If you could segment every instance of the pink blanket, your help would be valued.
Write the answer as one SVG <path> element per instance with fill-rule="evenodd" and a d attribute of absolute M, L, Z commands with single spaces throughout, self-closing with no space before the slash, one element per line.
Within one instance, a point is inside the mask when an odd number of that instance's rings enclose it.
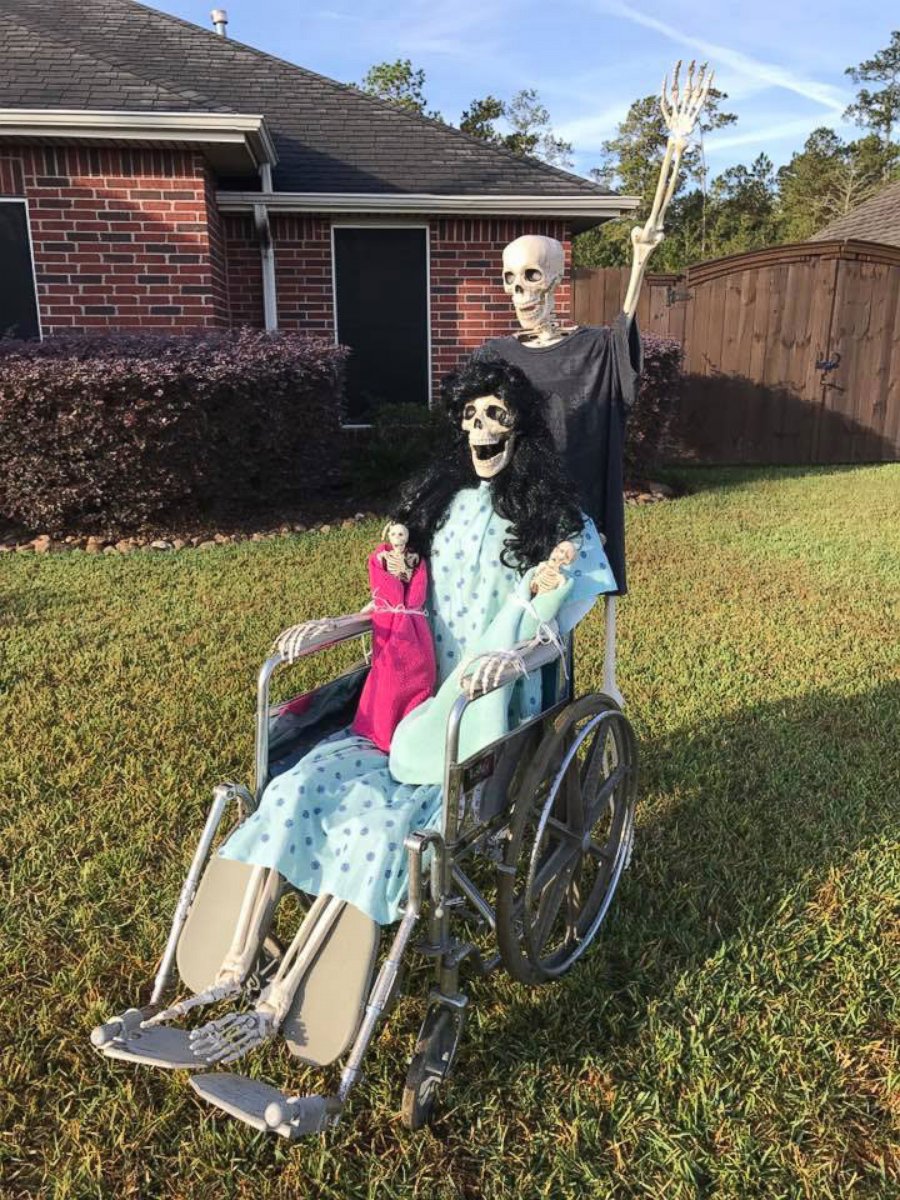
<path fill-rule="evenodd" d="M 436 677 L 436 664 L 431 632 L 424 611 L 428 580 L 426 564 L 421 559 L 407 584 L 394 577 L 382 567 L 377 556 L 381 551 L 391 549 L 385 542 L 368 557 L 368 572 L 374 604 L 373 619 L 373 653 L 371 669 L 364 685 L 352 730 L 368 738 L 382 751 L 388 752 L 395 727 L 407 713 L 433 694 Z"/>

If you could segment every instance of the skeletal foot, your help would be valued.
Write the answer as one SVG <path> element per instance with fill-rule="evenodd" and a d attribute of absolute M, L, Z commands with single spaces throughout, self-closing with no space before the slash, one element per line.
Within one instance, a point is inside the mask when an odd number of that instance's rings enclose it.
<path fill-rule="evenodd" d="M 177 1002 L 141 1023 L 141 1029 L 147 1029 L 177 1019 L 185 1015 L 194 1008 L 204 1006 L 237 996 L 241 990 L 240 984 L 233 981 L 213 986 L 205 991 Z"/>
<path fill-rule="evenodd" d="M 270 1012 L 257 1010 L 247 1013 L 233 1013 L 212 1021 L 189 1034 L 192 1053 L 207 1063 L 230 1063 L 240 1058 L 274 1036 L 277 1031 L 277 1025 L 274 1015 Z"/>

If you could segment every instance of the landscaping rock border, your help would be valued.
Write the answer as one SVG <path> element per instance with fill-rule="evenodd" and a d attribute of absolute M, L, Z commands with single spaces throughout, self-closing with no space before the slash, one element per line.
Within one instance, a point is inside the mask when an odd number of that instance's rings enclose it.
<path fill-rule="evenodd" d="M 305 533 L 328 533 L 338 529 L 349 529 L 364 521 L 384 521 L 387 514 L 368 510 L 356 512 L 353 516 L 332 516 L 326 521 L 282 521 L 278 526 L 261 529 L 242 529 L 230 532 L 207 529 L 194 532 L 151 531 L 125 536 L 115 535 L 53 535 L 45 531 L 32 537 L 0 535 L 0 555 L 11 552 L 42 554 L 81 551 L 88 554 L 127 555 L 138 552 L 162 553 L 192 548 L 205 550 L 221 545 L 234 544 L 246 541 L 259 542 Z M 630 506 L 650 504 L 677 498 L 680 493 L 673 486 L 658 482 L 644 482 L 625 489 L 625 503 Z"/>
<path fill-rule="evenodd" d="M 120 538 L 95 535 L 68 535 L 56 538 L 45 532 L 31 539 L 0 541 L 0 554 L 12 552 L 42 554 L 80 551 L 91 555 L 106 554 L 128 555 L 139 552 L 160 553 L 190 549 L 208 549 L 247 541 L 262 542 L 305 533 L 327 533 L 337 529 L 351 529 L 361 522 L 384 520 L 383 515 L 370 511 L 320 524 L 284 523 L 277 527 L 249 532 L 241 531 L 230 533 L 207 531 L 191 535 L 161 537 L 151 533 Z"/>

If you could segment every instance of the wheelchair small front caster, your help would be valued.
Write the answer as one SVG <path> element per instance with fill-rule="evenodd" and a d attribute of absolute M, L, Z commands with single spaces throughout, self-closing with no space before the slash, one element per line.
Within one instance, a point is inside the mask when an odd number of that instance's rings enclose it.
<path fill-rule="evenodd" d="M 462 1030 L 464 1012 L 437 1005 L 429 1010 L 423 1023 L 407 1073 L 401 1109 L 401 1118 L 405 1127 L 417 1131 L 432 1122 L 438 1090 L 449 1074 L 456 1056 Z"/>

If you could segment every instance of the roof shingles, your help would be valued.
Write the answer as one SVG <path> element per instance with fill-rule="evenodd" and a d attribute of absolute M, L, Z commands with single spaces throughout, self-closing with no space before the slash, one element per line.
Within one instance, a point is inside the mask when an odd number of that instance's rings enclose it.
<path fill-rule="evenodd" d="M 810 240 L 858 240 L 900 246 L 900 180 L 884 187 L 868 200 L 816 233 Z"/>
<path fill-rule="evenodd" d="M 414 193 L 461 195 L 603 196 L 609 191 L 583 178 L 487 144 L 450 127 L 401 110 L 367 94 L 217 34 L 129 0 L 0 0 L 0 107 L 46 107 L 149 111 L 232 111 L 265 115 L 280 158 L 273 177 L 276 190 L 305 192 Z"/>

